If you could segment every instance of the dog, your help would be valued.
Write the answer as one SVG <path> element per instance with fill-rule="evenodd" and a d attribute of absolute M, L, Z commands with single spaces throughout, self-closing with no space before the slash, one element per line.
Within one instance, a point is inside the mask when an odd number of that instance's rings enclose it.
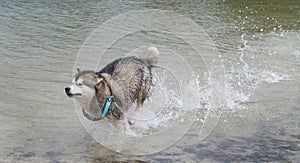
<path fill-rule="evenodd" d="M 134 103 L 136 103 L 136 111 L 143 109 L 143 102 L 151 96 L 153 89 L 152 79 L 153 79 L 152 70 L 157 62 L 159 53 L 158 49 L 154 47 L 149 47 L 145 54 L 141 57 L 131 56 L 117 59 L 111 62 L 98 72 L 88 70 L 82 71 L 78 68 L 76 74 L 72 81 L 72 85 L 64 88 L 66 95 L 77 100 L 82 110 L 85 117 L 90 120 L 95 121 L 107 118 L 110 122 L 115 123 L 119 120 L 124 119 L 125 114 Z M 134 118 L 130 118 L 128 122 L 131 126 L 137 122 Z"/>

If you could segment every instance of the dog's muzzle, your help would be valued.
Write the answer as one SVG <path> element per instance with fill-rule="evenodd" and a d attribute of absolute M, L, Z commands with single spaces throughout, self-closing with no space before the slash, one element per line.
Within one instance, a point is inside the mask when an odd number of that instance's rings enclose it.
<path fill-rule="evenodd" d="M 66 92 L 67 96 L 71 97 L 76 96 L 82 96 L 82 94 L 80 93 L 73 94 L 69 91 L 71 91 L 71 87 L 65 87 L 65 94 Z"/>

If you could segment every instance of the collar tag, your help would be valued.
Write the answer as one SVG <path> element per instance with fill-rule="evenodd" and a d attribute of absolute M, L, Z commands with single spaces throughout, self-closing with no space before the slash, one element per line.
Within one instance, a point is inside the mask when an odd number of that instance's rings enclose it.
<path fill-rule="evenodd" d="M 110 96 L 106 101 L 106 103 L 102 114 L 101 118 L 104 118 L 107 114 L 112 101 L 113 96 Z"/>

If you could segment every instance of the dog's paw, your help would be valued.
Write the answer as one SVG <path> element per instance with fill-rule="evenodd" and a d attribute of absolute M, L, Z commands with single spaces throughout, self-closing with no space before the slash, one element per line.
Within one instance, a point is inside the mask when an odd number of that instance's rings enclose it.
<path fill-rule="evenodd" d="M 136 119 L 132 118 L 131 117 L 128 121 L 128 122 L 130 125 L 134 125 L 136 123 Z"/>

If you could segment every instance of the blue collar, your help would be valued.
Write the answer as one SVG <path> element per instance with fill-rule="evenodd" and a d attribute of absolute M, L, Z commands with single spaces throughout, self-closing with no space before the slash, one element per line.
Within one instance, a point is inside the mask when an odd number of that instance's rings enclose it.
<path fill-rule="evenodd" d="M 111 104 L 113 97 L 114 96 L 110 96 L 106 101 L 105 105 L 101 118 L 104 118 L 107 114 Z"/>

